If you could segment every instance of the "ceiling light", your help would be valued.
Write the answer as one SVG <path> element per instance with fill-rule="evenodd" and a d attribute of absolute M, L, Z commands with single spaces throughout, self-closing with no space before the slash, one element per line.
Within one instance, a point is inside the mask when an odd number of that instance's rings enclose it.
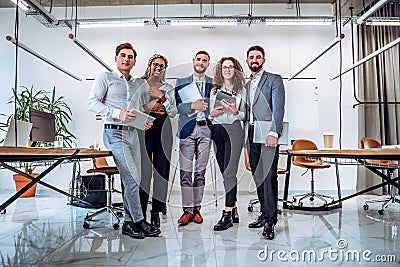
<path fill-rule="evenodd" d="M 376 18 L 370 18 L 366 23 L 366 25 L 379 26 L 400 26 L 400 19 L 394 19 Z"/>
<path fill-rule="evenodd" d="M 357 24 L 363 24 L 365 20 L 373 14 L 380 8 L 388 2 L 391 0 L 381 0 L 378 2 L 368 10 L 361 16 L 356 20 Z"/>
<path fill-rule="evenodd" d="M 217 25 L 226 26 L 236 26 L 238 23 L 236 19 L 212 19 L 206 18 L 208 19 L 203 19 L 199 18 L 200 19 L 186 19 L 178 20 L 180 19 L 175 20 L 171 20 L 171 26 L 219 26 Z"/>
<path fill-rule="evenodd" d="M 6 40 L 10 41 L 10 42 L 29 53 L 34 56 L 38 58 L 55 68 L 66 74 L 75 79 L 79 81 L 82 81 L 82 79 L 65 69 L 60 66 L 52 61 L 41 55 L 22 43 L 21 41 L 17 42 L 16 39 L 10 36 L 6 36 Z"/>
<path fill-rule="evenodd" d="M 270 26 L 322 26 L 327 26 L 332 25 L 333 21 L 334 20 L 326 18 L 316 19 L 304 18 L 298 17 L 300 18 L 279 18 L 265 19 L 265 25 Z"/>
<path fill-rule="evenodd" d="M 109 71 L 111 72 L 114 70 L 109 66 L 92 51 L 85 45 L 76 37 L 71 33 L 68 36 L 73 42 L 85 52 L 89 55 Z"/>
<path fill-rule="evenodd" d="M 343 34 L 341 34 L 337 37 L 327 45 L 311 60 L 307 63 L 298 71 L 289 78 L 288 81 L 292 80 L 294 78 L 302 72 L 309 66 L 323 55 L 329 50 L 333 47 L 345 37 L 345 35 Z"/>
<path fill-rule="evenodd" d="M 93 21 L 89 22 L 79 22 L 78 25 L 81 28 L 106 28 L 125 27 L 140 27 L 145 25 L 143 21 L 133 21 L 129 22 L 123 21 L 116 21 L 106 22 L 102 21 L 100 22 Z"/>
<path fill-rule="evenodd" d="M 351 70 L 355 68 L 369 60 L 377 56 L 383 52 L 400 43 L 400 37 L 389 43 L 383 47 L 377 50 L 360 60 L 353 64 L 353 65 L 337 75 L 330 78 L 331 81 L 341 76 Z"/>
<path fill-rule="evenodd" d="M 15 4 L 17 4 L 18 2 L 18 7 L 25 11 L 27 11 L 29 9 L 28 5 L 25 1 L 21 0 L 17 1 L 18 0 L 9 0 Z"/>

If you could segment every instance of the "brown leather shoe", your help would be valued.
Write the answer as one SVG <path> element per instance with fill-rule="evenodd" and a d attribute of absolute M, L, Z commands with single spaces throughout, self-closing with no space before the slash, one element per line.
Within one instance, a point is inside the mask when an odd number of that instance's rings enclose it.
<path fill-rule="evenodd" d="M 182 225 L 186 225 L 190 222 L 193 221 L 194 215 L 187 210 L 183 213 L 183 214 L 178 221 L 179 224 Z"/>
<path fill-rule="evenodd" d="M 199 224 L 203 222 L 203 218 L 200 213 L 199 209 L 195 209 L 194 214 L 193 220 L 194 222 Z"/>

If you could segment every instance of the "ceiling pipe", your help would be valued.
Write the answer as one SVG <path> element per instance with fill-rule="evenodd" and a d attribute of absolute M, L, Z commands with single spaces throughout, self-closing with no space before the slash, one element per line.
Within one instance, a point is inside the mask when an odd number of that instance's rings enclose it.
<path fill-rule="evenodd" d="M 321 50 L 322 51 L 309 62 L 303 67 L 298 71 L 290 77 L 289 76 L 288 81 L 292 80 L 294 78 L 302 72 L 313 63 L 328 51 L 333 47 L 345 37 L 346 36 L 342 33 Z"/>
<path fill-rule="evenodd" d="M 331 81 L 341 76 L 351 70 L 355 68 L 376 56 L 394 46 L 400 43 L 400 37 L 396 39 L 378 50 L 374 52 L 369 55 L 358 61 L 350 67 L 341 73 L 329 79 L 331 80 Z"/>
<path fill-rule="evenodd" d="M 6 36 L 6 40 L 10 42 L 34 56 L 40 59 L 50 65 L 66 74 L 79 81 L 82 81 L 82 79 L 65 69 L 41 55 L 37 53 L 19 41 L 17 46 L 16 39 L 10 36 Z"/>
<path fill-rule="evenodd" d="M 93 52 L 86 46 L 81 42 L 79 41 L 77 37 L 74 36 L 74 34 L 70 33 L 68 36 L 74 43 L 90 56 L 105 68 L 109 71 L 112 72 L 113 70 L 114 69 L 109 66 Z"/>

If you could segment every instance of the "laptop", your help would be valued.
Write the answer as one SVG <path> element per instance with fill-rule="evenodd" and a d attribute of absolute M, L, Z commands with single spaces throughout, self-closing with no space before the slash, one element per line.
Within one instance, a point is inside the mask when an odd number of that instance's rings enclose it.
<path fill-rule="evenodd" d="M 10 122 L 6 135 L 3 145 L 6 146 L 13 146 L 17 145 L 17 147 L 27 147 L 31 129 L 32 129 L 32 123 L 17 120 L 11 119 Z M 17 137 L 16 139 L 15 130 L 15 123 L 16 121 L 17 129 Z M 15 141 L 17 138 L 17 142 Z"/>
<path fill-rule="evenodd" d="M 264 143 L 267 136 L 269 132 L 271 127 L 272 121 L 255 121 L 254 126 L 254 131 L 253 142 L 256 143 Z M 281 145 L 288 145 L 289 143 L 289 138 L 288 134 L 289 130 L 289 123 L 287 122 L 283 122 L 281 136 L 279 137 L 278 144 Z"/>

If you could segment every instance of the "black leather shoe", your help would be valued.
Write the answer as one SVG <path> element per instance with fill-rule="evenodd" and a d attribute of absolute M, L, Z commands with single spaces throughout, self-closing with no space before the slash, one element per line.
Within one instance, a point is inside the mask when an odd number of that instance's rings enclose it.
<path fill-rule="evenodd" d="M 232 210 L 232 222 L 235 223 L 239 223 L 239 217 L 237 209 L 237 207 L 234 207 Z"/>
<path fill-rule="evenodd" d="M 260 228 L 264 226 L 266 222 L 266 221 L 263 215 L 261 214 L 262 215 L 258 216 L 256 220 L 248 225 L 249 228 Z"/>
<path fill-rule="evenodd" d="M 148 222 L 144 220 L 138 223 L 137 222 L 137 227 L 138 227 L 143 231 L 144 235 L 144 236 L 149 237 L 157 237 L 161 233 L 160 229 L 157 228 L 148 223 Z"/>
<path fill-rule="evenodd" d="M 230 211 L 224 211 L 223 210 L 222 215 L 221 219 L 218 222 L 214 227 L 214 231 L 220 231 L 227 230 L 227 229 L 232 227 L 233 226 L 232 219 L 232 212 Z"/>
<path fill-rule="evenodd" d="M 144 239 L 145 237 L 143 230 L 135 226 L 133 222 L 124 222 L 122 226 L 122 233 L 123 235 L 127 235 L 133 238 L 140 239 Z"/>
<path fill-rule="evenodd" d="M 266 222 L 262 234 L 264 236 L 268 239 L 270 240 L 274 239 L 275 236 L 274 231 L 274 225 L 276 225 L 272 222 Z"/>
<path fill-rule="evenodd" d="M 157 228 L 160 228 L 160 219 L 159 212 L 151 212 L 151 225 L 152 225 Z"/>

